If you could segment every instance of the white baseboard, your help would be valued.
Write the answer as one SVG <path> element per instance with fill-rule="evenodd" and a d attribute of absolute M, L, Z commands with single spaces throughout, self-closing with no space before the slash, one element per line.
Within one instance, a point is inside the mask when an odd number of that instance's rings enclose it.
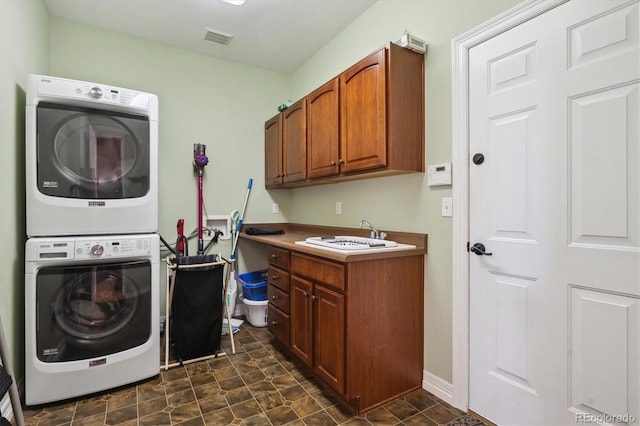
<path fill-rule="evenodd" d="M 422 385 L 423 389 L 427 390 L 445 402 L 453 406 L 454 405 L 453 390 L 453 385 L 450 383 L 426 371 L 423 371 L 423 380 Z"/>

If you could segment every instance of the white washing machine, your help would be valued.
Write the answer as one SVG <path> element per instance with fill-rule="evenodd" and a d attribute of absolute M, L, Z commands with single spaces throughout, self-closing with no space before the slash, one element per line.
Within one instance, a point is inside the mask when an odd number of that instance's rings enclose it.
<path fill-rule="evenodd" d="M 117 234 L 158 232 L 158 97 L 152 94 L 100 84 L 39 75 L 29 75 L 26 98 L 26 173 L 27 233 L 28 237 L 47 236 Z"/>
<path fill-rule="evenodd" d="M 143 235 L 30 238 L 25 245 L 25 401 L 28 406 L 81 396 L 131 383 L 158 375 L 160 370 L 159 293 L 159 237 L 156 233 Z"/>

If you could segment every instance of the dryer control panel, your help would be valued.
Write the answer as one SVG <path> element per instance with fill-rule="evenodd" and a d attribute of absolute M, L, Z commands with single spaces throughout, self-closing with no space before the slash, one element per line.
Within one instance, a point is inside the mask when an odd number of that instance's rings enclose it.
<path fill-rule="evenodd" d="M 141 112 L 149 116 L 150 120 L 158 120 L 158 101 L 157 96 L 152 94 L 108 85 L 34 74 L 28 77 L 28 88 L 27 105 L 36 105 L 41 101 L 45 101 L 65 104 L 84 105 L 89 107 L 110 109 L 127 111 L 132 113 Z"/>

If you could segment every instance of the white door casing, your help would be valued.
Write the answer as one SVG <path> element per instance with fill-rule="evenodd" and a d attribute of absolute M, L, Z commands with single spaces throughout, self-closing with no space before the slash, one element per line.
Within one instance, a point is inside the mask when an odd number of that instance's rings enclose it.
<path fill-rule="evenodd" d="M 589 415 L 631 415 L 638 419 L 639 341 L 640 220 L 638 202 L 640 191 L 638 133 L 638 1 L 572 1 L 538 16 L 550 3 L 530 2 L 515 12 L 497 18 L 496 24 L 455 41 L 457 79 L 454 88 L 454 157 L 468 166 L 454 176 L 454 199 L 461 219 L 454 220 L 454 310 L 454 406 L 471 408 L 500 423 L 567 424 Z M 470 308 L 470 402 L 464 390 L 465 307 Z M 479 240 L 493 256 L 478 256 L 461 251 L 459 244 L 468 236 L 472 244 Z M 476 151 L 485 153 L 486 162 L 475 166 L 469 159 Z M 461 106 L 467 101 L 460 95 L 468 95 L 469 117 Z M 514 26 L 514 22 L 523 24 L 500 36 L 500 31 Z M 465 300 L 465 287 L 471 299 Z"/>

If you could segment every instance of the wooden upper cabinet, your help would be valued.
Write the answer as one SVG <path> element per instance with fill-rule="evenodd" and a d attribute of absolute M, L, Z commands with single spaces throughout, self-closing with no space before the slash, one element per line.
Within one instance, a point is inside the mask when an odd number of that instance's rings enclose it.
<path fill-rule="evenodd" d="M 282 122 L 283 131 L 282 135 L 283 163 L 283 183 L 303 181 L 307 178 L 307 120 L 306 97 L 287 108 L 282 114 L 283 117 Z"/>
<path fill-rule="evenodd" d="M 339 175 L 339 147 L 339 79 L 335 78 L 314 91 L 307 96 L 307 157 L 308 179 Z"/>
<path fill-rule="evenodd" d="M 267 187 L 281 186 L 292 187 L 345 180 L 414 172 L 424 172 L 425 143 L 424 132 L 424 55 L 391 43 L 360 61 L 283 112 L 283 165 L 280 171 L 285 177 L 279 182 L 267 180 Z M 267 158 L 267 169 L 276 170 Z"/>
<path fill-rule="evenodd" d="M 385 74 L 386 66 L 386 49 L 380 49 L 362 60 L 343 73 L 340 78 L 340 92 L 341 132 L 340 143 L 341 169 L 343 173 L 348 173 L 387 166 L 386 119 L 386 78 Z"/>
<path fill-rule="evenodd" d="M 424 55 L 391 43 L 386 48 L 376 51 L 353 66 L 343 73 L 340 78 L 341 144 L 342 173 L 347 174 L 366 171 L 382 170 L 389 173 L 424 172 Z"/>
<path fill-rule="evenodd" d="M 267 188 L 277 186 L 282 184 L 283 167 L 282 160 L 282 119 L 280 113 L 265 123 L 265 185 Z"/>

